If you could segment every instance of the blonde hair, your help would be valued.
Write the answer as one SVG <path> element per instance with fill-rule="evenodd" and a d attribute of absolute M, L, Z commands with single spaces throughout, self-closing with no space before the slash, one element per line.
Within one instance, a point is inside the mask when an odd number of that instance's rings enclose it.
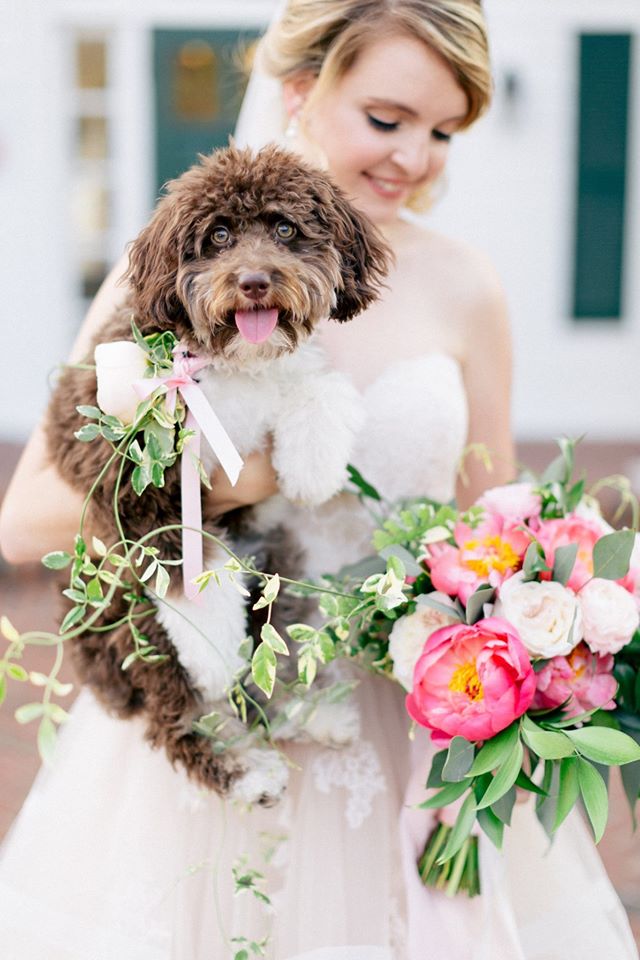
<path fill-rule="evenodd" d="M 274 76 L 282 80 L 301 72 L 310 72 L 319 79 L 315 89 L 330 86 L 346 74 L 366 46 L 384 36 L 403 34 L 423 41 L 446 61 L 467 97 L 468 109 L 460 128 L 470 126 L 488 107 L 492 91 L 486 24 L 479 0 L 289 0 L 285 10 L 263 38 L 261 51 L 263 66 Z"/>

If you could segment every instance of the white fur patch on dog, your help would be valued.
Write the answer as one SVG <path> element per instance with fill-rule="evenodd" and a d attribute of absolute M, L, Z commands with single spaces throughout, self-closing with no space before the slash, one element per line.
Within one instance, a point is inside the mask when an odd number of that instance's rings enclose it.
<path fill-rule="evenodd" d="M 243 752 L 240 759 L 247 768 L 245 772 L 233 782 L 230 794 L 231 799 L 250 805 L 264 798 L 274 802 L 279 799 L 286 789 L 289 777 L 289 768 L 286 762 L 277 751 L 269 748 L 252 747 Z"/>
<path fill-rule="evenodd" d="M 207 704 L 224 698 L 236 674 L 247 663 L 237 652 L 246 635 L 246 601 L 230 580 L 225 571 L 221 571 L 221 586 L 212 579 L 200 596 L 201 603 L 190 602 L 184 595 L 167 597 L 168 603 L 157 601 L 157 618 L 167 631 L 177 651 L 180 662 L 189 673 L 192 683 L 202 694 Z M 220 569 L 228 558 L 222 550 L 206 557 L 207 569 Z"/>

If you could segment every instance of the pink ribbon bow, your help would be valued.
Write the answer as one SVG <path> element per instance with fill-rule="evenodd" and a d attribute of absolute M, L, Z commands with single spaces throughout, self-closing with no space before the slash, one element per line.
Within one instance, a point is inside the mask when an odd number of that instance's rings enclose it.
<path fill-rule="evenodd" d="M 200 458 L 201 436 L 203 432 L 233 487 L 237 481 L 243 461 L 223 426 L 211 407 L 206 397 L 194 379 L 195 374 L 209 364 L 210 360 L 191 355 L 182 343 L 178 343 L 173 351 L 174 361 L 172 372 L 166 376 L 140 380 L 133 384 L 139 396 L 144 399 L 161 387 L 166 388 L 166 404 L 170 412 L 174 412 L 178 391 L 187 405 L 185 428 L 195 432 L 185 443 L 181 459 L 181 490 L 183 569 L 184 592 L 188 599 L 195 600 L 198 595 L 198 586 L 192 582 L 203 570 L 202 514 L 200 492 L 200 479 L 197 464 Z"/>

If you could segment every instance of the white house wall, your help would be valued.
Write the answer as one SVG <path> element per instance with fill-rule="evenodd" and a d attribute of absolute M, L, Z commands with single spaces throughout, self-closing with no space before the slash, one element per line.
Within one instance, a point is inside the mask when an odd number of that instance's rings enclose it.
<path fill-rule="evenodd" d="M 493 258 L 505 283 L 513 319 L 515 356 L 515 428 L 521 438 L 545 438 L 558 433 L 587 433 L 593 439 L 638 439 L 640 435 L 640 280 L 633 268 L 638 259 L 640 216 L 637 152 L 640 129 L 640 0 L 487 0 L 498 88 L 494 110 L 478 127 L 454 142 L 447 193 L 429 217 L 435 227 L 483 246 Z M 0 439 L 18 439 L 27 434 L 47 400 L 46 374 L 67 351 L 76 323 L 69 255 L 69 178 L 68 41 L 72 27 L 110 27 L 113 33 L 113 155 L 111 176 L 116 187 L 110 250 L 114 259 L 148 216 L 152 180 L 151 79 L 151 29 L 158 26 L 261 26 L 275 4 L 270 0 L 171 0 L 92 0 L 69 2 L 17 0 L 4 18 L 0 40 L 0 236 L 2 241 L 0 314 L 5 347 L 0 412 Z M 625 318 L 621 324 L 573 323 L 570 318 L 577 84 L 576 35 L 584 29 L 629 31 L 636 34 L 633 137 L 628 220 Z M 500 86 L 506 70 L 520 77 L 522 96 L 510 111 Z"/>

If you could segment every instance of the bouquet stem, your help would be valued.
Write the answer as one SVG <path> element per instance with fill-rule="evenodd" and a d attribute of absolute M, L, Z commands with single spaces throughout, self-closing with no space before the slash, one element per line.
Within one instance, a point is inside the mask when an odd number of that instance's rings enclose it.
<path fill-rule="evenodd" d="M 445 847 L 452 828 L 440 822 L 429 836 L 423 853 L 418 863 L 418 869 L 423 883 L 442 891 L 451 898 L 459 892 L 466 892 L 469 897 L 477 896 L 480 892 L 478 852 L 478 837 L 469 836 L 455 855 L 440 865 L 438 859 Z"/>

